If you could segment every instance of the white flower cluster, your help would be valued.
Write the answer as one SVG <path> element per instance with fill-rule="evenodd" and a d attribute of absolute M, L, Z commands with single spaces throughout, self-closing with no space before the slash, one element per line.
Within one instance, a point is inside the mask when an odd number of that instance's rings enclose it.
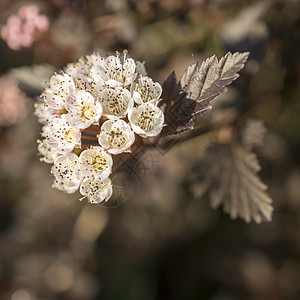
<path fill-rule="evenodd" d="M 157 106 L 163 89 L 160 84 L 147 77 L 145 69 L 142 63 L 136 62 L 125 53 L 121 56 L 117 54 L 106 58 L 96 53 L 81 59 L 76 63 L 68 65 L 64 71 L 51 77 L 50 81 L 41 96 L 41 103 L 36 104 L 35 112 L 40 122 L 44 124 L 41 135 L 43 139 L 38 141 L 38 149 L 42 156 L 41 160 L 53 164 L 51 172 L 54 176 L 54 182 L 53 186 L 68 193 L 73 193 L 79 189 L 81 194 L 91 203 L 98 203 L 108 200 L 112 194 L 112 184 L 109 177 L 112 172 L 113 161 L 112 156 L 130 151 L 132 145 L 135 141 L 135 133 L 144 138 L 158 136 L 162 129 L 164 121 L 164 115 L 161 109 Z"/>

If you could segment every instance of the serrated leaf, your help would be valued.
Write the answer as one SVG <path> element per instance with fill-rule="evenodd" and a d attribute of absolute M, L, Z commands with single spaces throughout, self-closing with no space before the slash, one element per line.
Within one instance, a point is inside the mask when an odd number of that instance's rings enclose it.
<path fill-rule="evenodd" d="M 199 103 L 202 102 L 206 102 L 209 106 L 209 101 L 213 100 L 219 95 L 226 91 L 226 86 L 232 83 L 235 79 L 239 77 L 238 73 L 243 67 L 249 55 L 249 52 L 241 53 L 233 53 L 228 52 L 225 56 L 221 58 L 219 63 L 215 55 L 213 56 L 202 63 L 201 67 L 197 64 L 191 65 L 194 67 L 189 67 L 183 75 L 180 81 L 183 91 L 187 92 L 187 97 Z"/>
<path fill-rule="evenodd" d="M 192 116 L 196 102 L 189 99 L 187 99 L 185 93 L 182 93 L 181 87 L 177 80 L 176 76 L 174 72 L 172 72 L 167 79 L 163 84 L 162 89 L 163 87 L 162 99 L 165 100 L 161 102 L 161 107 L 164 111 L 166 125 L 163 129 L 161 136 L 165 136 L 174 134 L 178 134 L 187 130 L 194 129 L 194 121 L 192 118 Z"/>
<path fill-rule="evenodd" d="M 185 90 L 187 87 L 189 83 L 193 77 L 199 70 L 199 62 L 196 62 L 189 66 L 188 66 L 187 70 L 184 73 L 181 78 L 180 82 L 183 90 Z"/>
<path fill-rule="evenodd" d="M 266 192 L 267 187 L 256 174 L 260 169 L 260 165 L 255 154 L 242 145 L 238 144 L 227 145 L 221 144 L 213 144 L 208 150 L 205 157 L 200 163 L 197 168 L 202 168 L 207 170 L 201 177 L 198 173 L 197 184 L 201 184 L 207 187 L 201 191 L 208 191 L 210 200 L 210 204 L 213 208 L 217 208 L 223 206 L 224 211 L 229 214 L 232 219 L 241 218 L 248 223 L 252 220 L 257 223 L 267 221 L 271 221 L 272 217 L 273 208 L 271 199 Z"/>
<path fill-rule="evenodd" d="M 163 84 L 163 92 L 161 106 L 164 110 L 165 114 L 165 122 L 167 126 L 163 130 L 161 136 L 165 136 L 173 134 L 177 134 L 188 130 L 193 129 L 195 119 L 206 114 L 211 108 L 210 101 L 226 91 L 226 86 L 228 85 L 239 76 L 238 73 L 243 67 L 248 57 L 249 53 L 239 53 L 231 54 L 229 51 L 219 62 L 215 55 L 209 58 L 200 65 L 196 62 L 189 66 L 182 76 L 178 84 L 174 71 Z"/>

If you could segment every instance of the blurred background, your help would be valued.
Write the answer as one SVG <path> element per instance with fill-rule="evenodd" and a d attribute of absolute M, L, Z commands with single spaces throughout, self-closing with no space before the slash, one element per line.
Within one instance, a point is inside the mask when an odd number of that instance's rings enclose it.
<path fill-rule="evenodd" d="M 92 1 L 60 0 L 38 1 L 0 0 L 0 23 L 2 34 L 0 43 L 0 299 L 23 300 L 91 300 L 95 299 L 136 300 L 175 299 L 200 300 L 210 299 L 217 300 L 300 299 L 300 87 L 300 0 L 185 0 L 134 0 Z M 174 69 L 178 79 L 189 64 L 216 54 L 219 58 L 227 52 L 250 52 L 250 57 L 238 80 L 231 85 L 228 92 L 212 102 L 213 110 L 196 124 L 209 129 L 210 124 L 218 124 L 218 129 L 208 130 L 203 135 L 175 146 L 165 152 L 146 153 L 141 164 L 135 166 L 138 183 L 133 186 L 121 174 L 115 173 L 115 196 L 123 203 L 109 208 L 78 201 L 80 194 L 67 195 L 51 188 L 50 166 L 39 161 L 36 145 L 41 127 L 33 113 L 33 106 L 42 89 L 43 82 L 48 80 L 54 71 L 79 58 L 96 50 L 105 53 L 128 49 L 130 56 L 145 63 L 149 76 L 161 84 Z M 202 184 L 194 179 L 203 159 L 205 150 L 210 143 L 218 140 L 220 131 L 237 118 L 241 124 L 249 117 L 261 119 L 269 131 L 264 144 L 257 152 L 262 166 L 260 177 L 268 185 L 275 209 L 272 222 L 260 225 L 232 219 L 222 211 L 210 208 L 207 196 L 199 197 L 197 190 Z M 39 21 L 21 36 L 16 33 L 17 20 L 11 15 L 17 15 L 21 8 L 31 5 L 38 7 Z"/>

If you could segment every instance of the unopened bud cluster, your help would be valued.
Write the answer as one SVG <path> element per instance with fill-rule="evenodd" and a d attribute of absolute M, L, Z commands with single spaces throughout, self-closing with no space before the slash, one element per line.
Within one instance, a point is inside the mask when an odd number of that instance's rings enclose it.
<path fill-rule="evenodd" d="M 112 56 L 104 57 L 96 53 L 81 59 L 76 63 L 68 65 L 64 71 L 51 77 L 50 81 L 41 96 L 41 103 L 37 103 L 35 112 L 40 122 L 44 124 L 41 135 L 44 139 L 38 140 L 38 149 L 42 156 L 41 160 L 53 164 L 51 172 L 54 176 L 54 182 L 53 187 L 68 193 L 73 193 L 79 189 L 84 198 L 86 197 L 90 203 L 98 203 L 108 200 L 112 194 L 112 184 L 109 177 L 112 172 L 113 156 L 132 151 L 131 147 L 135 142 L 136 134 L 143 138 L 159 136 L 164 122 L 164 115 L 161 109 L 157 106 L 162 92 L 162 86 L 148 77 L 143 64 L 127 57 L 125 51 L 120 57 L 119 52 Z"/>

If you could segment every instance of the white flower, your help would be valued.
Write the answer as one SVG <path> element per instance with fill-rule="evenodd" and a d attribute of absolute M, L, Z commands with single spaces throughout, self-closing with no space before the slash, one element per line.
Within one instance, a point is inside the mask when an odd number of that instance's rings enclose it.
<path fill-rule="evenodd" d="M 78 176 L 79 172 L 78 171 L 78 155 L 71 153 L 66 154 L 58 157 L 54 162 L 54 164 L 51 169 L 51 173 L 55 176 L 54 186 L 60 190 L 63 190 L 70 193 L 74 192 L 78 189 L 81 182 Z"/>
<path fill-rule="evenodd" d="M 48 131 L 43 133 L 46 137 L 46 144 L 52 148 L 56 148 L 58 152 L 62 154 L 70 152 L 75 148 L 80 148 L 81 144 L 81 136 L 80 132 L 78 128 L 71 127 L 69 123 L 66 118 L 65 114 L 60 115 L 54 115 L 48 119 L 49 124 Z"/>
<path fill-rule="evenodd" d="M 98 68 L 99 69 L 104 68 L 105 66 L 105 58 L 103 56 L 96 52 L 95 52 L 90 55 L 88 55 L 86 56 L 87 60 L 87 64 L 88 64 L 90 68 L 93 67 L 93 66 Z"/>
<path fill-rule="evenodd" d="M 41 140 L 38 140 L 38 150 L 43 157 L 41 158 L 39 159 L 47 163 L 53 163 L 56 158 L 60 155 L 62 155 L 57 151 L 58 150 L 48 146 L 45 139 Z"/>
<path fill-rule="evenodd" d="M 132 109 L 128 114 L 128 118 L 131 124 L 132 130 L 143 137 L 153 137 L 159 135 L 163 127 L 164 119 L 164 115 L 161 109 L 159 108 L 151 102 L 147 102 L 137 107 Z"/>
<path fill-rule="evenodd" d="M 129 152 L 131 146 L 135 140 L 135 135 L 128 124 L 122 120 L 108 120 L 103 123 L 99 137 L 99 144 L 110 153 L 115 155 L 124 152 Z"/>
<path fill-rule="evenodd" d="M 80 193 L 88 198 L 89 202 L 92 203 L 100 203 L 104 201 L 108 201 L 111 196 L 113 191 L 112 188 L 111 180 L 108 178 L 104 180 L 98 177 L 94 178 L 88 178 L 83 180 L 80 187 Z"/>
<path fill-rule="evenodd" d="M 83 58 L 81 58 L 75 63 L 69 63 L 67 66 L 64 70 L 66 74 L 68 74 L 76 83 L 76 80 L 80 80 L 85 79 L 88 75 L 90 71 L 90 67 Z"/>
<path fill-rule="evenodd" d="M 91 68 L 93 65 L 97 65 L 100 60 L 101 62 L 101 57 L 96 53 L 86 57 L 88 58 L 86 59 L 82 58 L 82 57 L 75 63 L 67 64 L 69 65 L 65 68 L 65 72 L 72 77 L 75 82 L 75 86 L 77 89 L 81 89 L 91 93 L 93 95 L 96 93 L 95 88 L 97 82 L 93 81 L 93 79 L 89 76 Z"/>
<path fill-rule="evenodd" d="M 67 74 L 63 74 L 61 75 L 57 74 L 53 76 L 52 76 L 50 80 L 49 88 L 45 89 L 45 91 L 41 94 L 44 98 L 46 104 L 50 107 L 56 109 L 64 109 L 65 102 L 66 96 L 67 96 L 74 90 L 75 86 L 73 79 L 68 75 Z"/>
<path fill-rule="evenodd" d="M 69 64 L 62 73 L 52 76 L 43 93 L 39 102 L 35 106 L 35 112 L 40 122 L 44 124 L 41 135 L 43 139 L 38 141 L 38 149 L 42 156 L 41 160 L 52 164 L 51 173 L 55 176 L 53 187 L 68 193 L 73 193 L 79 188 L 82 195 L 91 203 L 99 203 L 108 200 L 112 194 L 112 184 L 109 177 L 112 172 L 113 160 L 111 155 L 119 155 L 126 152 L 130 152 L 136 138 L 135 133 L 145 138 L 159 135 L 163 127 L 164 119 L 163 111 L 157 105 L 162 93 L 162 86 L 148 77 L 144 63 L 127 57 L 127 52 L 106 57 L 95 52 L 89 56 L 81 57 L 75 64 Z"/>
<path fill-rule="evenodd" d="M 65 106 L 68 113 L 66 117 L 70 124 L 79 128 L 83 129 L 88 127 L 94 123 L 98 122 L 102 114 L 102 107 L 100 103 L 95 101 L 94 97 L 90 93 L 80 90 L 75 92 L 67 97 Z"/>
<path fill-rule="evenodd" d="M 128 90 L 122 87 L 120 87 L 112 88 L 108 87 L 103 90 L 99 92 L 99 101 L 101 102 L 103 109 L 103 115 L 109 118 L 115 119 L 117 118 L 121 118 L 125 117 L 129 110 L 132 109 L 134 103 L 130 93 Z"/>
<path fill-rule="evenodd" d="M 88 56 L 87 55 L 88 63 L 90 66 L 90 71 L 89 76 L 94 84 L 101 87 L 103 86 L 107 77 L 106 77 L 105 73 L 107 68 L 105 58 L 97 53 L 93 53 L 92 55 Z"/>
<path fill-rule="evenodd" d="M 138 83 L 133 83 L 131 87 L 132 95 L 133 93 L 133 98 L 136 103 L 140 105 L 140 104 L 148 102 L 152 100 L 158 100 L 160 97 L 162 93 L 162 89 L 161 85 L 157 82 L 153 82 L 152 78 L 146 77 L 141 77 L 138 79 Z"/>
<path fill-rule="evenodd" d="M 98 60 L 96 65 L 95 63 L 91 69 L 90 77 L 97 83 L 99 83 L 102 85 L 108 85 L 113 87 L 118 86 L 126 86 L 132 83 L 135 79 L 137 74 L 135 73 L 136 65 L 133 59 L 129 58 L 126 59 L 125 53 L 123 59 L 121 60 L 119 55 L 115 56 L 113 55 L 106 58 L 107 59 Z"/>
<path fill-rule="evenodd" d="M 80 153 L 79 160 L 79 169 L 81 178 L 85 177 L 87 178 L 98 177 L 102 180 L 105 180 L 110 175 L 113 163 L 111 156 L 105 150 L 99 146 L 95 146 Z"/>
<path fill-rule="evenodd" d="M 73 194 L 74 193 L 78 190 L 79 187 L 77 186 L 66 186 L 63 182 L 59 181 L 56 179 L 54 179 L 52 187 L 57 189 L 61 191 L 63 191 L 69 194 Z"/>
<path fill-rule="evenodd" d="M 40 102 L 42 103 L 36 103 L 34 107 L 35 107 L 35 114 L 38 118 L 38 120 L 40 123 L 47 124 L 47 120 L 54 114 L 59 112 L 59 110 L 55 109 L 52 108 L 48 106 L 45 102 Z"/>

